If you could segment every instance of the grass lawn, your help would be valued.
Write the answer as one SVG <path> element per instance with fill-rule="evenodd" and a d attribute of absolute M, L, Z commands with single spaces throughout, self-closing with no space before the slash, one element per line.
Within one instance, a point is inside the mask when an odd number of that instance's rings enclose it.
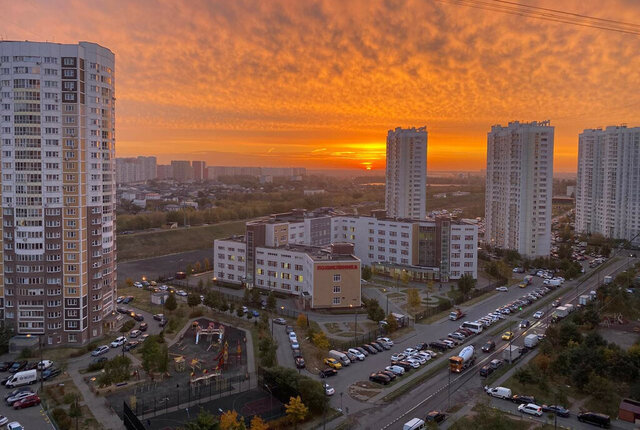
<path fill-rule="evenodd" d="M 44 396 L 50 415 L 53 408 L 61 408 L 67 411 L 70 404 L 71 404 L 77 396 L 81 405 L 81 416 L 78 420 L 78 430 L 99 430 L 104 428 L 94 417 L 90 410 L 86 405 L 82 405 L 83 400 L 78 389 L 71 378 L 67 378 L 55 379 L 55 384 L 45 385 Z M 75 419 L 73 419 L 74 427 L 75 429 Z"/>
<path fill-rule="evenodd" d="M 208 248 L 212 246 L 214 239 L 240 234 L 244 234 L 246 220 L 220 223 L 206 226 L 191 227 L 186 229 L 179 229 L 144 232 L 128 235 L 118 235 L 118 258 L 120 262 L 169 254 L 179 252 Z"/>
<path fill-rule="evenodd" d="M 337 323 L 325 323 L 324 326 L 328 332 L 328 333 L 333 335 L 337 334 L 341 332 L 341 328 L 339 324 Z"/>

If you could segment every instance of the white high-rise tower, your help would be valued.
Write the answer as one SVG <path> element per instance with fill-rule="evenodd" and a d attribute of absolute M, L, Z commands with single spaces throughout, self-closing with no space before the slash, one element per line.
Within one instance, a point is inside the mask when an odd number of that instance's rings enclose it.
<path fill-rule="evenodd" d="M 2 222 L 0 226 L 3 242 L 0 252 L 0 318 L 17 333 L 41 335 L 44 344 L 82 344 L 102 335 L 112 323 L 116 288 L 115 200 L 115 98 L 114 55 L 110 50 L 92 43 L 68 44 L 0 41 L 0 113 Z"/>
<path fill-rule="evenodd" d="M 485 220 L 486 224 L 485 241 L 491 245 L 501 248 L 515 250 L 528 257 L 548 256 L 550 252 L 553 170 L 554 130 L 549 121 L 527 123 L 511 122 L 506 128 L 495 124 L 487 136 L 487 155 Z"/>
<path fill-rule="evenodd" d="M 421 219 L 426 219 L 426 188 L 427 166 L 427 131 L 425 127 L 406 129 L 398 128 L 388 131 L 386 151 L 386 200 L 385 198 L 387 216 L 400 218 Z"/>
<path fill-rule="evenodd" d="M 586 129 L 579 136 L 578 169 L 576 191 L 576 231 L 583 233 L 599 233 L 611 238 L 631 240 L 640 232 L 640 127 L 628 128 L 624 126 L 610 126 L 605 129 Z M 636 238 L 633 243 L 638 244 L 640 240 Z"/>

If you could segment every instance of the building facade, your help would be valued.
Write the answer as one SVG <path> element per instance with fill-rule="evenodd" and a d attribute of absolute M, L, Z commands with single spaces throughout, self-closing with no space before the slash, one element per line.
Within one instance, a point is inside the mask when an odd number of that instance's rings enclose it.
<path fill-rule="evenodd" d="M 116 289 L 115 198 L 115 56 L 110 50 L 93 43 L 68 44 L 0 41 L 0 137 L 2 144 L 2 245 L 0 260 L 0 319 L 18 334 L 42 335 L 44 343 L 51 345 L 88 343 L 92 338 L 100 337 L 112 323 Z"/>
<path fill-rule="evenodd" d="M 386 189 L 385 204 L 388 217 L 418 219 L 422 220 L 426 218 L 426 188 L 427 166 L 427 131 L 425 127 L 407 129 L 397 128 L 388 132 L 386 150 Z"/>
<path fill-rule="evenodd" d="M 208 178 L 208 170 L 205 161 L 192 161 L 193 177 L 194 180 L 199 181 L 207 180 Z"/>
<path fill-rule="evenodd" d="M 149 157 L 140 156 L 136 158 L 116 158 L 116 184 L 123 184 L 139 182 L 144 182 L 149 180 L 153 180 L 157 178 L 157 168 L 156 157 L 151 156 Z"/>
<path fill-rule="evenodd" d="M 610 126 L 605 129 L 586 129 L 579 136 L 578 171 L 575 194 L 576 204 L 576 231 L 583 233 L 599 233 L 611 238 L 631 240 L 635 238 L 634 243 L 639 245 L 640 241 L 636 236 L 640 231 L 640 127 Z"/>
<path fill-rule="evenodd" d="M 175 181 L 182 182 L 187 182 L 193 180 L 193 169 L 190 161 L 176 160 L 172 160 L 171 163 L 172 176 Z"/>
<path fill-rule="evenodd" d="M 490 245 L 505 249 L 515 250 L 527 257 L 549 256 L 550 251 L 553 171 L 554 129 L 548 121 L 526 123 L 512 122 L 506 127 L 494 125 L 488 134 L 487 143 L 486 193 L 485 204 L 485 241 Z"/>

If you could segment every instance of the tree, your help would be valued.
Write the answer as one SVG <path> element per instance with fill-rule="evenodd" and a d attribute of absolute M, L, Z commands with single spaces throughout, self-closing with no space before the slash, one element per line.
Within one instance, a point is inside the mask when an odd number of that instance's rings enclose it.
<path fill-rule="evenodd" d="M 166 344 L 159 335 L 151 335 L 142 345 L 142 365 L 144 370 L 148 372 L 163 372 L 167 370 L 168 364 L 168 349 Z"/>
<path fill-rule="evenodd" d="M 210 261 L 208 258 L 204 258 L 203 261 L 203 266 L 205 271 L 208 271 L 212 269 Z"/>
<path fill-rule="evenodd" d="M 251 291 L 251 301 L 253 305 L 259 305 L 261 300 L 260 299 L 260 293 L 258 289 L 256 288 L 252 288 Z"/>
<path fill-rule="evenodd" d="M 419 307 L 421 303 L 421 300 L 420 295 L 417 289 L 416 288 L 412 288 L 407 291 L 407 295 L 408 305 L 410 308 L 415 309 Z"/>
<path fill-rule="evenodd" d="M 301 400 L 300 395 L 295 397 L 290 397 L 289 403 L 285 405 L 286 413 L 294 424 L 294 428 L 297 428 L 297 423 L 304 420 L 308 413 L 308 409 Z"/>
<path fill-rule="evenodd" d="M 9 342 L 13 334 L 11 329 L 3 322 L 0 326 L 0 353 L 4 353 L 8 352 L 9 348 Z"/>
<path fill-rule="evenodd" d="M 127 278 L 125 281 L 125 283 L 127 287 L 132 288 L 134 283 L 134 282 L 131 278 Z"/>
<path fill-rule="evenodd" d="M 189 276 L 193 273 L 193 266 L 191 264 L 187 264 L 185 271 L 186 275 Z"/>
<path fill-rule="evenodd" d="M 78 424 L 79 426 L 78 419 L 82 416 L 82 412 L 80 407 L 78 404 L 78 397 L 79 396 L 75 395 L 75 399 L 73 403 L 70 405 L 69 410 L 69 417 L 74 418 L 75 418 L 76 430 L 78 430 Z"/>
<path fill-rule="evenodd" d="M 273 367 L 276 363 L 276 359 L 277 343 L 269 336 L 264 336 L 259 340 L 258 345 L 259 358 L 263 367 Z"/>
<path fill-rule="evenodd" d="M 368 299 L 370 300 L 364 299 L 364 303 L 366 307 L 368 318 L 377 323 L 385 318 L 385 312 L 381 307 L 376 299 Z"/>
<path fill-rule="evenodd" d="M 192 308 L 198 306 L 201 302 L 200 297 L 196 294 L 193 293 L 189 294 L 187 298 L 187 302 L 188 306 Z"/>
<path fill-rule="evenodd" d="M 220 424 L 219 426 L 221 430 L 246 430 L 244 420 L 238 418 L 238 414 L 235 410 L 233 411 L 228 411 L 222 414 L 220 418 Z"/>
<path fill-rule="evenodd" d="M 361 275 L 363 280 L 368 281 L 372 278 L 372 274 L 371 267 L 366 265 L 362 267 L 362 273 Z"/>
<path fill-rule="evenodd" d="M 466 299 L 471 291 L 474 289 L 477 281 L 469 274 L 464 274 L 458 281 L 457 285 L 459 291 L 464 299 Z"/>
<path fill-rule="evenodd" d="M 197 288 L 198 286 L 198 291 L 202 292 L 202 291 L 204 287 L 204 283 L 202 278 L 201 277 L 198 281 Z"/>
<path fill-rule="evenodd" d="M 297 318 L 297 326 L 301 328 L 307 327 L 308 323 L 306 314 L 300 313 Z"/>
<path fill-rule="evenodd" d="M 209 307 L 213 309 L 219 309 L 221 303 L 220 296 L 217 292 L 209 291 L 205 296 L 204 304 Z"/>
<path fill-rule="evenodd" d="M 250 430 L 268 430 L 269 427 L 260 416 L 256 415 L 255 415 L 250 424 Z"/>
<path fill-rule="evenodd" d="M 427 302 L 427 310 L 430 314 L 430 310 L 431 308 L 429 304 L 429 294 L 433 294 L 434 292 L 434 282 L 433 280 L 429 280 L 427 283 L 426 291 L 427 293 L 427 298 L 426 296 Z"/>
<path fill-rule="evenodd" d="M 396 331 L 398 328 L 398 323 L 395 317 L 390 313 L 388 314 L 386 319 L 387 323 L 387 328 L 390 333 Z"/>
<path fill-rule="evenodd" d="M 205 409 L 201 409 L 196 419 L 188 422 L 184 425 L 184 430 L 213 430 L 217 429 L 217 421 L 215 417 Z"/>
<path fill-rule="evenodd" d="M 312 337 L 312 341 L 315 346 L 322 350 L 328 350 L 329 348 L 329 342 L 327 337 L 324 332 L 319 331 L 319 332 L 314 333 Z"/>
<path fill-rule="evenodd" d="M 249 289 L 247 288 L 245 288 L 243 296 L 242 303 L 245 306 L 249 306 L 251 301 L 251 293 Z"/>
<path fill-rule="evenodd" d="M 166 309 L 170 312 L 171 312 L 177 309 L 177 302 L 174 294 L 170 293 L 167 298 L 164 305 L 165 309 Z"/>
<path fill-rule="evenodd" d="M 267 308 L 269 311 L 273 311 L 276 307 L 277 304 L 275 295 L 273 291 L 270 291 L 268 296 L 267 299 Z"/>
<path fill-rule="evenodd" d="M 128 380 L 130 375 L 130 367 L 131 361 L 129 357 L 119 355 L 105 363 L 104 372 L 100 375 L 98 379 L 100 386 L 106 386 Z"/>
<path fill-rule="evenodd" d="M 193 267 L 194 272 L 196 273 L 200 273 L 202 270 L 202 263 L 201 265 L 200 261 L 196 261 L 196 262 Z"/>
<path fill-rule="evenodd" d="M 243 317 L 244 316 L 244 312 L 242 308 L 240 307 L 238 307 L 236 311 L 236 315 L 239 317 Z"/>

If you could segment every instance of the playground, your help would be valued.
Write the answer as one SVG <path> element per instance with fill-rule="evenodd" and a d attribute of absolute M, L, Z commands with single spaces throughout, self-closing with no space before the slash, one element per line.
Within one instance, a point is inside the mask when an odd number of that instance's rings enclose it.
<path fill-rule="evenodd" d="M 240 392 L 250 388 L 252 383 L 247 364 L 246 336 L 243 330 L 206 318 L 200 318 L 191 323 L 176 342 L 169 349 L 169 371 L 161 378 L 150 378 L 147 382 L 137 385 L 132 389 L 113 394 L 107 397 L 113 408 L 120 413 L 123 399 L 129 402 L 135 397 L 136 411 L 141 414 L 189 401 L 213 396 L 222 397 L 233 392 Z"/>

